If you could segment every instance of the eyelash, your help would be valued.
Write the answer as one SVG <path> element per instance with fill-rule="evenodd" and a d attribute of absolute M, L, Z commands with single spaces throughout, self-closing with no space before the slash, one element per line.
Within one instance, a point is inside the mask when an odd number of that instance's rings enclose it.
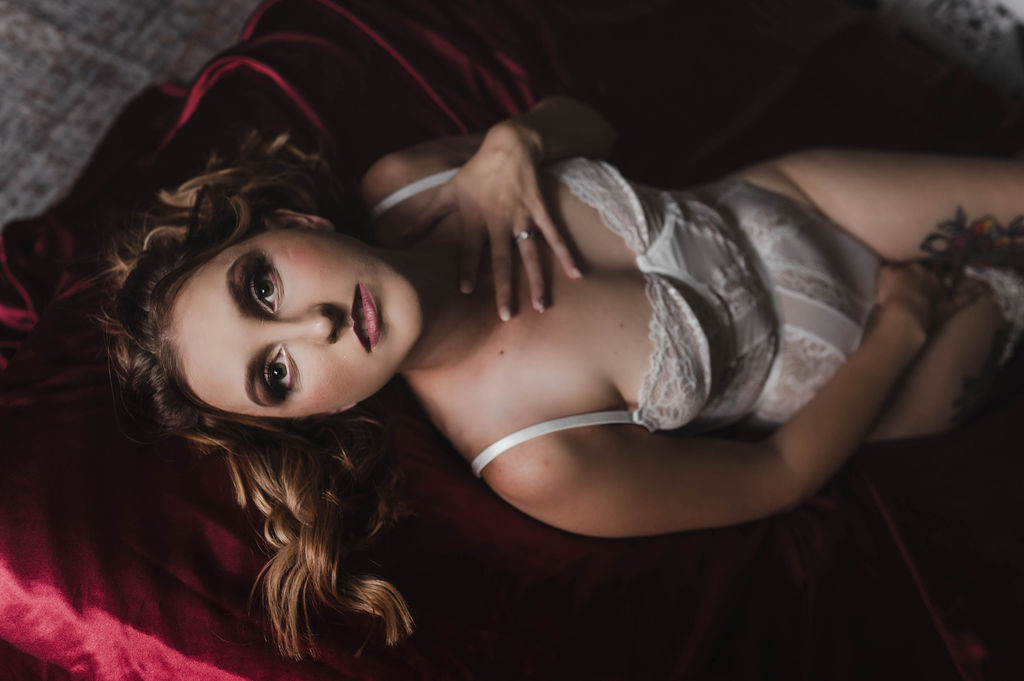
<path fill-rule="evenodd" d="M 264 366 L 263 376 L 264 384 L 268 391 L 276 398 L 280 401 L 284 401 L 290 392 L 292 387 L 291 382 L 291 373 L 286 356 L 282 347 Z M 271 373 L 273 368 L 278 365 L 283 366 L 285 374 L 282 378 L 274 378 Z"/>
<path fill-rule="evenodd" d="M 248 267 L 247 286 L 252 300 L 259 311 L 271 315 L 277 311 L 280 295 L 280 287 L 275 271 L 264 254 L 255 254 Z M 279 348 L 272 358 L 267 361 L 263 368 L 263 383 L 268 392 L 278 401 L 284 401 L 291 391 L 292 373 L 283 348 Z M 265 282 L 269 283 L 272 290 L 270 294 L 266 296 L 261 295 L 258 291 L 257 285 Z M 284 370 L 284 376 L 276 379 L 272 374 L 274 367 L 280 365 Z M 266 299 L 273 296 L 273 300 Z"/>
<path fill-rule="evenodd" d="M 248 282 L 249 292 L 254 302 L 260 309 L 270 313 L 276 312 L 280 295 L 280 287 L 274 270 L 263 255 L 257 255 L 251 266 Z M 258 293 L 257 284 L 265 282 L 269 283 L 272 290 L 269 296 L 273 296 L 276 300 L 268 301 Z"/>

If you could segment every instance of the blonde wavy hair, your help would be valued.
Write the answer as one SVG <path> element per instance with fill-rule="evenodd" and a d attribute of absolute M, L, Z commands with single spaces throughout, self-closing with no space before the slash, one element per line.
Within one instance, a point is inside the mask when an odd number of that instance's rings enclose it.
<path fill-rule="evenodd" d="M 188 276 L 220 251 L 262 231 L 267 214 L 279 208 L 324 215 L 339 206 L 328 169 L 321 155 L 299 151 L 284 134 L 268 141 L 250 133 L 231 164 L 214 154 L 204 172 L 170 191 L 160 191 L 156 208 L 145 217 L 142 227 L 121 236 L 109 252 L 107 274 L 115 294 L 102 319 L 108 330 L 109 355 L 125 404 L 149 429 L 189 439 L 203 454 L 222 454 L 227 464 L 239 505 L 251 503 L 264 515 L 263 536 L 272 553 L 253 590 L 262 585 L 263 601 L 281 653 L 296 659 L 311 650 L 310 606 L 318 602 L 342 611 L 375 615 L 390 646 L 412 632 L 412 618 L 406 602 L 392 584 L 375 576 L 351 574 L 344 569 L 349 556 L 400 515 L 397 472 L 385 452 L 384 428 L 370 407 L 356 408 L 340 416 L 285 420 L 241 416 L 214 409 L 197 398 L 186 384 L 168 336 L 169 313 L 177 293 Z"/>

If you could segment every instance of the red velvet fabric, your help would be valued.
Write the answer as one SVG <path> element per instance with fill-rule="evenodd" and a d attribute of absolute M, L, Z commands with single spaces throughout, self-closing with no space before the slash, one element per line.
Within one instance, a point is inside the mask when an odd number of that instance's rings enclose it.
<path fill-rule="evenodd" d="M 1001 393 L 980 419 L 944 437 L 866 448 L 816 499 L 791 513 L 734 528 L 643 539 L 606 541 L 570 536 L 542 525 L 509 508 L 480 483 L 399 388 L 387 397 L 396 415 L 395 446 L 413 512 L 357 560 L 395 582 L 410 601 L 419 627 L 410 641 L 389 650 L 372 638 L 363 651 L 365 620 L 320 613 L 319 661 L 287 662 L 272 652 L 261 618 L 246 607 L 249 587 L 264 560 L 252 515 L 234 506 L 220 462 L 195 460 L 181 443 L 129 441 L 108 377 L 101 334 L 92 320 L 101 293 L 90 282 L 96 250 L 162 187 L 194 174 L 214 146 L 228 151 L 247 129 L 290 130 L 301 144 L 324 147 L 341 178 L 352 183 L 377 155 L 426 138 L 484 127 L 552 92 L 574 93 L 608 114 L 622 132 L 614 160 L 635 178 L 680 187 L 776 152 L 817 143 L 999 153 L 1022 147 L 1024 116 L 966 75 L 889 36 L 871 19 L 834 0 L 721 0 L 715 3 L 583 1 L 277 0 L 256 13 L 240 43 L 213 61 L 187 92 L 158 87 L 143 94 L 121 115 L 69 197 L 40 218 L 6 226 L 0 251 L 0 352 L 9 363 L 0 378 L 0 676 L 31 679 L 860 679 L 1018 679 L 1024 671 L 1016 643 L 1024 632 L 1024 534 L 1022 530 L 1021 361 L 1007 372 Z"/>

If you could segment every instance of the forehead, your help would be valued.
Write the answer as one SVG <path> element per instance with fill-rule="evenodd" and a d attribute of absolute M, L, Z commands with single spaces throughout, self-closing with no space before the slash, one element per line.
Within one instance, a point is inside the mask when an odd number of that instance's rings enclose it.
<path fill-rule="evenodd" d="M 230 266 L 250 243 L 242 242 L 221 252 L 193 272 L 184 280 L 171 306 L 169 329 L 169 340 L 172 351 L 178 359 L 184 380 L 197 397 L 214 407 L 236 412 L 252 410 L 253 405 L 245 393 L 246 362 L 252 351 L 247 327 L 256 322 L 242 317 L 232 298 L 227 283 L 227 273 Z"/>

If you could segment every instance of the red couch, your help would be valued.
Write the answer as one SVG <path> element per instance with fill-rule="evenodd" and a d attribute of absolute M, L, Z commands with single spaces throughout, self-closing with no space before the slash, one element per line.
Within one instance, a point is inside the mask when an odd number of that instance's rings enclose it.
<path fill-rule="evenodd" d="M 290 130 L 301 145 L 324 147 L 340 177 L 351 184 L 377 155 L 430 137 L 483 128 L 554 91 L 573 94 L 606 113 L 621 132 L 614 160 L 630 177 L 665 186 L 683 186 L 785 150 L 822 144 L 1001 154 L 1024 147 L 1024 109 L 886 32 L 871 17 L 835 0 L 719 0 L 713 3 L 611 0 L 270 0 L 253 17 L 239 43 L 212 62 L 187 91 L 158 86 L 140 95 L 120 116 L 69 196 L 39 218 L 6 225 L 0 255 L 0 679 L 388 679 L 1021 679 L 1024 666 L 1018 643 L 1024 633 L 1024 447 L 1024 366 L 1015 360 L 985 414 L 945 437 L 866 447 L 815 499 L 791 513 L 733 528 L 643 539 L 606 541 L 566 535 L 513 511 L 479 482 L 399 387 L 386 397 L 396 414 L 395 449 L 413 512 L 357 560 L 397 584 L 411 604 L 419 628 L 409 641 L 390 649 L 365 636 L 367 621 L 324 611 L 317 622 L 319 659 L 294 662 L 276 656 L 261 618 L 247 609 L 248 592 L 264 559 L 254 515 L 234 506 L 221 462 L 197 459 L 179 442 L 134 440 L 112 390 L 95 313 L 101 294 L 94 282 L 96 253 L 155 193 L 197 171 L 212 148 L 231 149 L 247 129 Z"/>

